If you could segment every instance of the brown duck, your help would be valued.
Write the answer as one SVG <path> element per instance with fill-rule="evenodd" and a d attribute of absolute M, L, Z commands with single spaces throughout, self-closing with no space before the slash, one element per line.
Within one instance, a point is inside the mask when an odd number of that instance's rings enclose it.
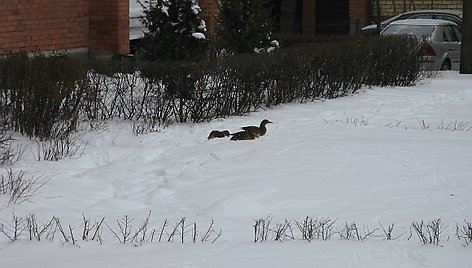
<path fill-rule="evenodd" d="M 253 133 L 258 135 L 258 137 L 261 136 L 265 135 L 266 131 L 267 133 L 266 125 L 273 122 L 270 121 L 266 119 L 264 119 L 260 124 L 260 126 L 246 126 L 241 128 L 247 132 Z"/>
<path fill-rule="evenodd" d="M 230 136 L 230 132 L 227 130 L 220 131 L 218 130 L 212 130 L 208 136 L 208 140 L 216 138 L 224 138 Z"/>
<path fill-rule="evenodd" d="M 251 140 L 255 139 L 259 137 L 259 135 L 255 133 L 247 131 L 242 131 L 238 132 L 230 134 L 232 137 L 229 139 L 234 141 L 241 140 Z"/>

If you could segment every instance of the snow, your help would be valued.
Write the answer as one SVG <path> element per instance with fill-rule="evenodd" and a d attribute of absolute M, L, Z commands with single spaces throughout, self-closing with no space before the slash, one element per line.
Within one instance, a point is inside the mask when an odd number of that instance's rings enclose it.
<path fill-rule="evenodd" d="M 110 121 L 99 130 L 80 133 L 88 145 L 81 156 L 55 162 L 35 161 L 32 148 L 11 168 L 39 176 L 51 177 L 50 181 L 27 202 L 7 206 L 4 198 L 0 198 L 0 224 L 11 225 L 12 213 L 22 218 L 32 213 L 44 223 L 54 216 L 59 218 L 63 226 L 70 225 L 76 231 L 77 247 L 57 238 L 54 242 L 21 240 L 12 242 L 0 232 L 0 267 L 204 267 L 468 267 L 472 262 L 471 245 L 466 246 L 455 237 L 455 227 L 472 218 L 472 77 L 454 72 L 441 72 L 436 78 L 423 80 L 417 87 L 392 87 L 365 89 L 353 96 L 304 104 L 290 103 L 242 117 L 233 117 L 200 124 L 175 124 L 159 132 L 134 136 L 129 122 Z M 155 242 L 120 244 L 105 226 L 103 230 L 103 243 L 81 240 L 82 214 L 96 221 L 104 217 L 111 228 L 116 228 L 116 222 L 126 214 L 135 219 L 132 223 L 136 228 L 151 210 L 150 227 L 159 229 L 167 218 L 172 227 L 185 217 L 188 223 L 196 223 L 201 235 L 212 220 L 222 236 L 213 243 L 192 243 L 189 233 L 185 242 Z M 284 241 L 253 242 L 255 219 L 272 218 L 272 226 L 285 220 L 301 221 L 307 216 L 317 219 L 328 218 L 336 221 L 336 229 L 340 230 L 346 222 L 373 228 L 395 224 L 394 234 L 398 239 L 387 241 L 380 237 L 371 237 L 364 241 L 342 240 L 337 234 L 328 240 L 301 240 L 294 222 L 292 226 L 297 239 Z M 258 124 L 264 118 L 271 119 L 267 134 L 256 140 L 234 142 L 227 139 L 206 139 L 209 132 L 215 129 L 237 131 L 241 126 Z M 414 233 L 409 240 L 411 223 L 423 220 L 427 222 L 440 218 L 445 225 L 439 245 L 423 245 Z"/>
<path fill-rule="evenodd" d="M 191 9 L 193 13 L 193 14 L 197 15 L 201 13 L 201 9 L 197 2 L 198 1 L 194 1 L 192 4 Z"/>
<path fill-rule="evenodd" d="M 193 34 L 192 32 L 192 37 L 193 37 L 197 39 L 202 40 L 206 39 L 206 38 L 204 34 L 199 32 L 194 32 Z"/>

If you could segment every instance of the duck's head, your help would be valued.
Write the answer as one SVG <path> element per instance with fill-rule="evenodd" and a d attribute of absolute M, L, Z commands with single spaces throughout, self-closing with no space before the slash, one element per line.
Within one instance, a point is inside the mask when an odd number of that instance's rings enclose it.
<path fill-rule="evenodd" d="M 261 126 L 265 126 L 267 124 L 272 123 L 274 122 L 267 120 L 269 119 L 264 119 L 260 124 Z"/>

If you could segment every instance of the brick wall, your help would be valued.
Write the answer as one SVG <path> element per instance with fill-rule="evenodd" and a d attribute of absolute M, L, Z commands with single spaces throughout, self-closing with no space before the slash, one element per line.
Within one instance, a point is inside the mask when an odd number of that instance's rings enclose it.
<path fill-rule="evenodd" d="M 370 0 L 350 0 L 349 3 L 349 15 L 352 17 L 365 17 L 369 15 L 370 13 L 370 6 L 369 4 Z"/>
<path fill-rule="evenodd" d="M 128 16 L 129 8 L 128 0 L 1 0 L 0 11 L 0 53 L 9 52 L 55 51 L 81 48 L 101 52 L 125 53 L 129 52 L 129 43 L 128 36 L 129 20 Z"/>
<path fill-rule="evenodd" d="M 100 52 L 129 53 L 129 0 L 90 0 L 90 35 L 89 48 L 93 51 Z"/>
<path fill-rule="evenodd" d="M 358 34 L 363 26 L 368 25 L 369 23 L 369 17 L 371 13 L 371 8 L 370 3 L 369 5 L 370 0 L 350 0 L 349 3 L 350 30 L 350 34 Z"/>
<path fill-rule="evenodd" d="M 216 31 L 217 22 L 218 14 L 218 5 L 217 0 L 199 0 L 198 3 L 201 9 L 202 9 L 201 18 L 205 21 L 207 28 L 207 33 L 210 35 L 214 35 Z"/>
<path fill-rule="evenodd" d="M 24 51 L 47 51 L 74 48 L 87 47 L 88 37 L 88 17 L 89 9 L 88 0 L 2 0 L 0 7 L 0 53 L 7 51 L 15 52 Z"/>
<path fill-rule="evenodd" d="M 380 0 L 382 11 L 382 16 L 394 16 L 407 11 L 427 9 L 441 9 L 462 10 L 463 4 L 463 0 Z M 375 1 L 372 1 L 372 4 L 375 5 Z"/>
<path fill-rule="evenodd" d="M 315 34 L 316 32 L 316 2 L 312 0 L 303 0 L 302 3 L 303 10 L 302 11 L 302 33 L 305 34 Z"/>

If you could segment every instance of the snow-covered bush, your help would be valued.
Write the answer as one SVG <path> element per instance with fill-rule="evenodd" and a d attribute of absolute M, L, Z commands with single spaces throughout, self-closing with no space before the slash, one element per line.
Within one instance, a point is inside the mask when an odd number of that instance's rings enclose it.
<path fill-rule="evenodd" d="M 271 12 L 270 8 L 269 1 L 265 0 L 222 0 L 219 6 L 219 22 L 217 30 L 219 44 L 223 50 L 230 54 L 239 53 L 258 52 L 270 50 L 270 47 L 276 47 L 275 43 L 271 43 L 271 31 L 272 25 L 270 16 Z"/>
<path fill-rule="evenodd" d="M 208 42 L 205 35 L 206 28 L 205 23 L 200 17 L 201 10 L 196 0 L 147 0 L 140 2 L 144 10 L 144 15 L 141 19 L 141 21 L 147 29 L 143 39 L 143 53 L 145 57 L 150 60 L 168 61 L 179 60 L 197 60 L 202 59 L 205 55 Z"/>

